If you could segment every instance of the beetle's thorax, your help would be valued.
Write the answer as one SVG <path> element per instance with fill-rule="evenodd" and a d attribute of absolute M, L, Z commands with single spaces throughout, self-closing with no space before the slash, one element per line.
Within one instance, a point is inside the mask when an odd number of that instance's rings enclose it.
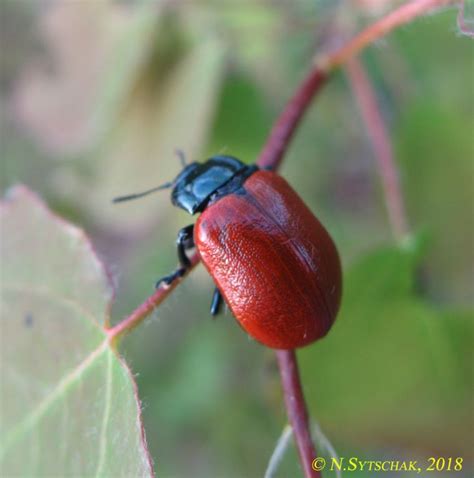
<path fill-rule="evenodd" d="M 174 181 L 174 186 L 171 196 L 171 200 L 174 205 L 183 209 L 192 214 L 203 211 L 207 207 L 209 203 L 240 188 L 244 181 L 254 172 L 258 169 L 256 166 L 249 166 L 234 157 L 228 156 L 215 156 L 202 163 L 194 162 L 186 166 Z"/>

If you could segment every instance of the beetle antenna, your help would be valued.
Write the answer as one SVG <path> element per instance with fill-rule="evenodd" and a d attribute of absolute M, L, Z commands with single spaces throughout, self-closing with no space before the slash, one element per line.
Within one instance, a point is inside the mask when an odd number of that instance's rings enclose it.
<path fill-rule="evenodd" d="M 168 182 L 159 186 L 143 192 L 122 196 L 117 197 L 112 200 L 113 204 L 114 203 L 122 202 L 135 199 L 140 198 L 157 191 L 167 189 L 172 187 L 174 183 L 172 182 Z"/>
<path fill-rule="evenodd" d="M 178 157 L 180 161 L 181 165 L 183 169 L 187 166 L 186 156 L 183 150 L 177 148 L 176 150 L 175 148 L 175 153 Z"/>

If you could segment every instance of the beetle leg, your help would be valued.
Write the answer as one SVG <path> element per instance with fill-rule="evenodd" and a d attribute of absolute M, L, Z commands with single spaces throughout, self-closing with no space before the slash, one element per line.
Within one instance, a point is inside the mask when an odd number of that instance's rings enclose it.
<path fill-rule="evenodd" d="M 177 269 L 172 273 L 162 277 L 155 284 L 155 288 L 157 289 L 163 284 L 167 285 L 168 286 L 172 284 L 175 280 L 183 276 L 186 271 L 186 269 L 182 267 L 181 267 Z"/>
<path fill-rule="evenodd" d="M 210 312 L 213 317 L 214 317 L 219 314 L 222 307 L 223 298 L 222 295 L 217 287 L 216 287 L 213 294 L 210 308 Z"/>
<path fill-rule="evenodd" d="M 178 233 L 177 240 L 176 239 L 178 257 L 181 267 L 188 269 L 191 263 L 189 259 L 186 254 L 186 250 L 194 248 L 194 237 L 193 233 L 194 229 L 194 223 L 181 229 Z"/>
<path fill-rule="evenodd" d="M 177 240 L 176 239 L 178 259 L 180 266 L 172 273 L 161 278 L 156 282 L 155 287 L 157 288 L 163 284 L 169 285 L 177 279 L 182 277 L 191 264 L 190 260 L 186 254 L 186 250 L 194 248 L 194 239 L 193 235 L 194 225 L 190 225 L 181 229 L 178 233 Z"/>

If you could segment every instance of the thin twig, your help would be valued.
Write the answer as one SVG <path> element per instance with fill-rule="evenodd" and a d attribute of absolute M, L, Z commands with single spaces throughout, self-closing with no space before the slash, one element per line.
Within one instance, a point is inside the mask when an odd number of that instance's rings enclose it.
<path fill-rule="evenodd" d="M 169 286 L 164 285 L 156 289 L 154 293 L 150 296 L 141 304 L 127 317 L 112 327 L 105 329 L 110 341 L 114 342 L 121 338 L 132 330 L 144 321 L 165 299 L 184 279 L 195 266 L 199 263 L 200 259 L 199 255 L 196 252 L 190 259 L 191 264 L 183 276 L 176 280 Z"/>
<path fill-rule="evenodd" d="M 317 456 L 311 436 L 308 413 L 300 379 L 296 355 L 294 350 L 277 350 L 276 354 L 279 367 L 286 407 L 289 420 L 292 427 L 300 458 L 305 478 L 317 478 L 321 477 L 320 472 L 312 468 L 312 462 Z"/>
<path fill-rule="evenodd" d="M 334 447 L 330 441 L 321 429 L 318 423 L 313 421 L 312 429 L 313 431 L 312 435 L 314 436 L 320 452 L 321 454 L 321 450 L 325 451 L 330 460 L 334 459 L 339 461 L 339 457 Z M 340 470 L 336 467 L 334 468 L 335 478 L 341 478 L 342 474 Z"/>
<path fill-rule="evenodd" d="M 292 429 L 290 425 L 286 425 L 279 439 L 271 456 L 264 475 L 264 478 L 274 478 L 276 474 L 284 455 L 285 454 L 292 436 Z"/>
<path fill-rule="evenodd" d="M 257 162 L 258 166 L 276 170 L 279 166 L 287 149 L 295 131 L 315 95 L 325 83 L 328 77 L 325 73 L 318 68 L 313 68 L 301 84 L 275 123 L 266 142 Z"/>
<path fill-rule="evenodd" d="M 400 187 L 397 168 L 395 164 L 390 138 L 385 126 L 383 118 L 380 112 L 374 90 L 363 67 L 358 59 L 354 58 L 347 63 L 346 71 L 363 119 L 374 152 L 383 186 L 385 201 L 392 230 L 398 241 L 402 240 L 408 232 L 406 211 Z"/>
<path fill-rule="evenodd" d="M 353 57 L 360 53 L 364 48 L 396 28 L 411 21 L 417 17 L 435 9 L 452 4 L 457 4 L 460 0 L 415 0 L 403 5 L 378 21 L 372 24 L 354 37 L 341 47 L 333 51 L 316 56 L 313 68 L 305 78 L 278 118 L 273 127 L 257 162 L 258 166 L 277 169 L 299 123 L 314 97 L 324 85 L 333 71 L 342 66 Z"/>
<path fill-rule="evenodd" d="M 414 0 L 405 4 L 369 26 L 340 48 L 333 52 L 325 52 L 324 54 L 316 56 L 315 60 L 316 68 L 329 73 L 345 64 L 349 59 L 358 55 L 363 49 L 399 26 L 406 24 L 418 17 L 439 8 L 451 5 L 460 4 L 460 0 Z"/>

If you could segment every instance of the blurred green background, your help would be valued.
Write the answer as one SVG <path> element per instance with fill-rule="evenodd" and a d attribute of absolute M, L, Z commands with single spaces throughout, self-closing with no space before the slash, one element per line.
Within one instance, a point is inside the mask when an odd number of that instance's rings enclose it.
<path fill-rule="evenodd" d="M 166 192 L 120 206 L 111 205 L 111 197 L 149 188 L 173 178 L 180 169 L 173 149 L 181 147 L 192 161 L 223 152 L 254 162 L 273 122 L 325 41 L 332 24 L 345 27 L 340 36 L 350 35 L 397 3 L 386 1 L 323 1 L 141 2 L 137 1 L 19 2 L 8 0 L 1 3 L 1 41 L 2 45 L 1 98 L 2 190 L 20 181 L 40 193 L 54 210 L 87 231 L 118 284 L 112 321 L 120 320 L 153 291 L 154 280 L 175 268 L 175 232 L 192 221 L 184 212 L 172 208 Z M 474 139 L 474 72 L 472 40 L 457 33 L 455 10 L 448 10 L 406 26 L 367 50 L 361 58 L 371 77 L 393 144 L 413 235 L 397 246 L 388 223 L 376 162 L 345 74 L 339 72 L 318 97 L 292 144 L 281 171 L 332 233 L 341 253 L 345 275 L 343 307 L 330 336 L 298 353 L 310 412 L 341 456 L 374 459 L 425 459 L 431 456 L 464 457 L 466 477 L 472 470 L 472 320 L 474 228 Z M 142 402 L 147 439 L 158 476 L 233 477 L 261 477 L 286 420 L 273 353 L 247 338 L 228 312 L 212 322 L 208 310 L 213 285 L 200 266 L 148 321 L 126 339 L 121 349 L 135 374 Z M 278 476 L 299 476 L 294 449 L 286 455 Z"/>

